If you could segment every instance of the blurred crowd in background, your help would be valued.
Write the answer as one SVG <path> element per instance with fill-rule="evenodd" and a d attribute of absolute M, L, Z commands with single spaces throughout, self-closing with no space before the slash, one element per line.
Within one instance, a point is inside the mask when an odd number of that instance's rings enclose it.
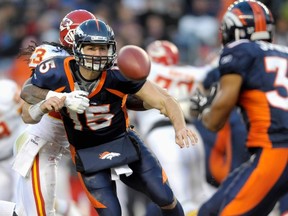
<path fill-rule="evenodd" d="M 20 49 L 26 47 L 32 40 L 40 44 L 43 41 L 58 42 L 59 28 L 59 24 L 62 18 L 70 11 L 76 9 L 84 9 L 88 10 L 111 25 L 116 34 L 116 38 L 118 45 L 118 49 L 127 44 L 137 45 L 143 48 L 152 41 L 159 39 L 169 40 L 175 43 L 178 47 L 180 51 L 180 63 L 198 66 L 205 64 L 210 54 L 220 49 L 219 32 L 219 21 L 228 5 L 235 1 L 227 0 L 44 0 L 40 1 L 36 0 L 0 0 L 0 76 L 6 76 L 11 77 L 21 84 L 30 74 L 26 70 L 25 65 L 20 61 L 16 59 Z M 288 0 L 262 0 L 272 11 L 276 21 L 276 43 L 288 45 Z"/>

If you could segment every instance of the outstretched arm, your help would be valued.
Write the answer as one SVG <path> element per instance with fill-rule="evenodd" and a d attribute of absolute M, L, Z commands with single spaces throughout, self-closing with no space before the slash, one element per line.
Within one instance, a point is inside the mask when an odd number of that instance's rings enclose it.
<path fill-rule="evenodd" d="M 187 127 L 185 121 L 183 113 L 180 106 L 176 100 L 163 89 L 155 84 L 154 84 L 147 80 L 143 86 L 135 95 L 144 101 L 145 108 L 154 108 L 159 110 L 163 114 L 169 118 L 175 130 L 175 136 L 176 142 L 181 148 L 185 146 L 188 147 L 190 142 L 195 143 L 198 141 L 196 134 Z"/>

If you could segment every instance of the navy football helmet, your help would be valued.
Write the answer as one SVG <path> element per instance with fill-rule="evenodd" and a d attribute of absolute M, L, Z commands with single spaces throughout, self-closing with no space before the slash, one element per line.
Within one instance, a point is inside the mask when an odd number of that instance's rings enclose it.
<path fill-rule="evenodd" d="M 86 21 L 85 21 L 79 25 L 76 29 L 74 41 L 73 46 L 73 52 L 76 60 L 79 65 L 87 69 L 94 71 L 102 71 L 108 69 L 112 67 L 117 55 L 116 52 L 116 43 L 114 35 L 112 28 L 103 21 L 99 19 L 91 19 Z M 101 56 L 87 55 L 83 53 L 83 47 L 88 44 L 92 44 L 107 45 L 108 47 L 108 56 Z"/>
<path fill-rule="evenodd" d="M 221 25 L 222 41 L 223 45 L 227 44 L 227 43 L 241 39 L 248 39 L 253 41 L 258 40 L 264 40 L 272 43 L 273 32 L 274 28 L 274 20 L 271 11 L 262 3 L 258 1 L 252 0 L 240 0 L 231 4 L 224 15 Z"/>

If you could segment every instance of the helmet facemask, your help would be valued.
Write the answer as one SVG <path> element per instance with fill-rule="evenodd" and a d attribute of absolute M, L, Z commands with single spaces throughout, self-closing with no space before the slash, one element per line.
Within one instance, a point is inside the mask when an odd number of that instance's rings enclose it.
<path fill-rule="evenodd" d="M 113 66 L 114 62 L 116 58 L 116 42 L 114 39 L 114 34 L 112 29 L 101 20 L 90 20 L 81 24 L 77 29 L 75 35 L 75 39 L 74 43 L 73 48 L 75 59 L 80 66 L 92 71 L 96 72 L 100 72 L 108 69 Z M 87 45 L 103 45 L 108 47 L 108 51 L 106 56 L 98 56 L 85 54 L 82 49 Z"/>
<path fill-rule="evenodd" d="M 76 60 L 77 60 L 79 65 L 89 70 L 98 72 L 103 71 L 109 68 L 113 65 L 115 58 L 115 53 L 113 56 L 113 45 L 109 45 L 108 52 L 107 56 L 97 56 L 85 54 L 84 55 L 83 48 L 85 45 L 78 49 L 77 56 Z"/>

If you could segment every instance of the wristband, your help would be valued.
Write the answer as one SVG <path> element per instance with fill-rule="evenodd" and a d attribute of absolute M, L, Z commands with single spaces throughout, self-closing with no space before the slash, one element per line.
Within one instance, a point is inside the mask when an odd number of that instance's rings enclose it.
<path fill-rule="evenodd" d="M 65 97 L 65 93 L 61 93 L 50 90 L 47 94 L 45 99 L 47 100 L 48 99 L 55 96 L 59 98 L 60 100 L 64 95 Z"/>
<path fill-rule="evenodd" d="M 44 114 L 45 114 L 41 109 L 41 107 L 40 109 L 41 104 L 45 102 L 45 100 L 43 100 L 38 103 L 34 105 L 31 105 L 28 110 L 30 116 L 34 121 L 39 122 Z"/>

